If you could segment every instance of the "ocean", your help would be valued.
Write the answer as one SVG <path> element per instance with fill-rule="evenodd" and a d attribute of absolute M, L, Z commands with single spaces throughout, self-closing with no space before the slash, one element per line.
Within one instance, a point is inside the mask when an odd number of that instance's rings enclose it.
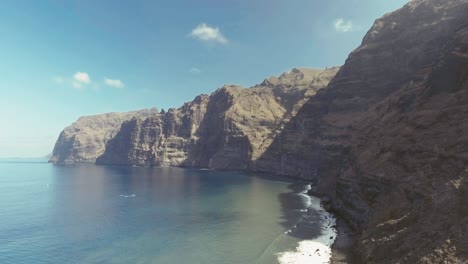
<path fill-rule="evenodd" d="M 331 245 L 335 235 L 333 218 L 320 208 L 318 199 L 308 197 L 304 193 L 310 187 L 306 184 L 294 182 L 283 178 L 233 171 L 218 171 L 176 168 L 153 168 L 83 165 L 64 166 L 54 165 L 43 162 L 13 162 L 0 162 L 0 263 L 28 264 L 33 263 L 234 263 L 328 263 Z"/>

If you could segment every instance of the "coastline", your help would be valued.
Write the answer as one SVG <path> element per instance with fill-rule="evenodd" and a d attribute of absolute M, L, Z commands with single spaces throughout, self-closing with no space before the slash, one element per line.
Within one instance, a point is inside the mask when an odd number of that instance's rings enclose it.
<path fill-rule="evenodd" d="M 330 199 L 316 192 L 315 188 L 311 187 L 307 192 L 308 196 L 318 199 L 320 205 L 320 209 L 324 211 L 334 220 L 333 227 L 335 235 L 333 242 L 330 246 L 330 254 L 329 261 L 326 263 L 333 264 L 347 264 L 358 263 L 352 251 L 352 247 L 354 242 L 355 233 L 350 227 L 347 222 L 332 210 L 330 206 Z M 308 186 L 313 186 L 312 184 Z"/>
<path fill-rule="evenodd" d="M 288 234 L 295 234 L 292 236 L 297 236 L 301 234 L 305 236 L 303 240 L 297 242 L 296 248 L 285 252 L 280 252 L 276 254 L 278 262 L 281 264 L 295 264 L 318 263 L 327 264 L 331 263 L 333 253 L 332 250 L 332 246 L 334 243 L 337 236 L 336 219 L 332 213 L 326 211 L 322 205 L 319 197 L 312 196 L 307 193 L 311 188 L 310 184 L 307 185 L 307 189 L 300 193 L 301 196 L 304 200 L 306 207 L 303 219 L 286 232 Z M 318 230 L 315 226 L 319 223 Z M 313 235 L 309 238 L 305 238 L 310 235 Z"/>
<path fill-rule="evenodd" d="M 336 231 L 337 235 L 335 240 L 331 247 L 331 251 L 330 264 L 348 264 L 355 263 L 352 252 L 352 248 L 354 233 L 349 227 L 347 223 L 343 220 L 334 215 L 336 218 Z"/>

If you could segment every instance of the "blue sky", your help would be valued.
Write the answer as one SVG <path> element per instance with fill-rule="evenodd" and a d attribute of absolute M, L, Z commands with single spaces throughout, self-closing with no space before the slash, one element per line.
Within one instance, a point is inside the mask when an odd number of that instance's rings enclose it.
<path fill-rule="evenodd" d="M 34 157 L 49 154 L 61 130 L 81 116 L 106 112 L 125 111 L 154 107 L 161 108 L 177 107 L 201 93 L 210 93 L 223 84 L 232 83 L 250 86 L 260 82 L 267 76 L 277 75 L 294 67 L 323 67 L 343 64 L 349 53 L 360 44 L 362 38 L 376 18 L 405 4 L 407 0 L 332 0 L 328 1 L 308 0 L 243 0 L 233 1 L 203 0 L 199 1 L 189 0 L 155 1 L 145 0 L 44 0 L 38 1 L 4 0 L 0 8 L 0 112 L 0 157 Z"/>

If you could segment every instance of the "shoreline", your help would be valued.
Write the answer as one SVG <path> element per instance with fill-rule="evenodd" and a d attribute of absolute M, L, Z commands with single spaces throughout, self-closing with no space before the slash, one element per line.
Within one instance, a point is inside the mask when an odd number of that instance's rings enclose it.
<path fill-rule="evenodd" d="M 328 264 L 347 264 L 358 263 L 352 251 L 354 241 L 356 234 L 350 227 L 347 222 L 331 209 L 330 204 L 330 199 L 326 196 L 321 195 L 317 193 L 312 184 L 310 184 L 311 188 L 308 190 L 307 194 L 308 196 L 316 198 L 320 200 L 320 208 L 330 215 L 334 220 L 334 225 L 333 227 L 336 235 L 333 242 L 330 247 L 331 252 Z"/>
<path fill-rule="evenodd" d="M 311 187 L 308 183 L 306 188 L 303 192 L 299 193 L 303 198 L 306 205 L 306 214 L 313 213 L 308 215 L 316 220 L 318 216 L 320 220 L 320 224 L 317 235 L 312 238 L 308 238 L 298 241 L 296 247 L 292 250 L 276 253 L 277 261 L 281 264 L 303 264 L 316 263 L 327 264 L 332 263 L 333 249 L 333 245 L 337 239 L 336 218 L 332 213 L 325 210 L 319 197 L 314 196 L 307 194 Z M 308 221 L 304 222 L 300 221 L 285 233 L 298 232 L 300 233 L 309 231 Z"/>
<path fill-rule="evenodd" d="M 331 251 L 330 264 L 347 264 L 356 263 L 353 257 L 352 248 L 354 233 L 350 228 L 346 222 L 342 219 L 333 214 L 336 219 L 336 231 L 337 235 L 334 242 L 331 247 Z"/>
<path fill-rule="evenodd" d="M 334 235 L 333 241 L 331 245 L 327 245 L 329 248 L 329 257 L 327 261 L 323 261 L 323 263 L 334 264 L 350 264 L 357 263 L 352 252 L 352 246 L 354 242 L 355 233 L 350 227 L 347 222 L 325 206 L 324 206 L 322 197 L 306 194 L 312 198 L 318 199 L 319 207 L 313 209 L 319 212 L 322 211 L 324 215 L 327 222 L 324 229 L 324 234 L 320 237 L 326 237 L 333 233 Z M 309 263 L 316 263 L 314 262 L 306 262 Z"/>

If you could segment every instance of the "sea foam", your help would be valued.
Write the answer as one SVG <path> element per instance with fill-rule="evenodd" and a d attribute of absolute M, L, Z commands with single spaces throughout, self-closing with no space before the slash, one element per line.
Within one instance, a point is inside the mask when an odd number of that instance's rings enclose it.
<path fill-rule="evenodd" d="M 317 211 L 321 218 L 321 235 L 313 240 L 304 240 L 299 242 L 295 250 L 283 252 L 277 254 L 278 262 L 282 264 L 301 264 L 318 263 L 327 264 L 330 262 L 331 252 L 331 247 L 336 237 L 337 233 L 334 227 L 336 223 L 336 221 L 334 217 L 323 209 L 320 204 L 320 199 L 307 195 L 306 193 L 311 187 L 308 185 L 305 192 L 300 194 L 303 198 L 307 208 Z"/>

